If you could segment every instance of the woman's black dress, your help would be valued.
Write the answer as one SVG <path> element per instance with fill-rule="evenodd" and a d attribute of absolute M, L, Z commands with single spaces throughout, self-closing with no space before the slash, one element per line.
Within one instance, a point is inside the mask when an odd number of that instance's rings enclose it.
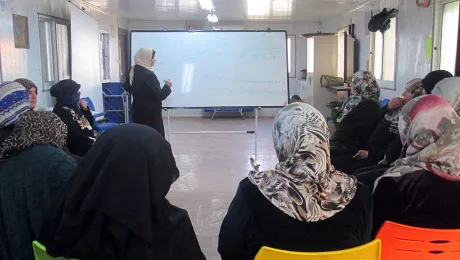
<path fill-rule="evenodd" d="M 133 97 L 132 112 L 133 122 L 151 127 L 153 128 L 163 136 L 165 136 L 164 127 L 162 117 L 162 101 L 166 99 L 171 93 L 171 88 L 166 85 L 162 88 L 160 86 L 160 82 L 154 72 L 137 65 L 134 68 L 134 75 L 132 85 L 126 84 L 125 86 L 125 90 L 132 93 Z"/>

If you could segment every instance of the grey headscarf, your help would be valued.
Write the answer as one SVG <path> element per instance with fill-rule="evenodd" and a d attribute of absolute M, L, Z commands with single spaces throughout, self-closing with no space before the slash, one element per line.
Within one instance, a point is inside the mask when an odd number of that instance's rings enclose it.
<path fill-rule="evenodd" d="M 321 113 L 311 106 L 304 103 L 293 103 L 283 108 L 277 115 L 274 122 L 273 133 L 274 145 L 279 162 L 274 170 L 257 172 L 253 171 L 249 173 L 249 179 L 273 205 L 291 217 L 306 222 L 315 222 L 330 218 L 345 208 L 354 197 L 357 187 L 356 178 L 335 170 L 330 161 L 329 138 L 330 134 L 326 123 Z"/>

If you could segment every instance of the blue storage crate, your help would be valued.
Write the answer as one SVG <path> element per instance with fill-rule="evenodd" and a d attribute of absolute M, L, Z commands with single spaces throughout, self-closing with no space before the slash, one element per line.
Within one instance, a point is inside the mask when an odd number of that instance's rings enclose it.
<path fill-rule="evenodd" d="M 124 110 L 123 97 L 106 97 L 108 96 L 104 97 L 104 109 L 105 111 L 109 110 Z"/>
<path fill-rule="evenodd" d="M 106 95 L 120 95 L 124 93 L 124 83 L 118 82 L 109 82 L 107 83 L 102 83 L 102 85 L 103 93 Z"/>
<path fill-rule="evenodd" d="M 105 116 L 108 122 L 113 123 L 124 123 L 125 121 L 125 116 L 124 112 L 114 111 L 109 111 L 108 113 L 107 111 Z"/>

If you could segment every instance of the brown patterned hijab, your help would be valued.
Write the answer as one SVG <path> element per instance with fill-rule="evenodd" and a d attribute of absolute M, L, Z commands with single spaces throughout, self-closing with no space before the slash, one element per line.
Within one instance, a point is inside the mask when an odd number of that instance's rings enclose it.
<path fill-rule="evenodd" d="M 58 148 L 62 148 L 66 145 L 67 131 L 67 127 L 58 116 L 53 113 L 45 111 L 30 111 L 23 114 L 12 132 L 0 146 L 0 162 L 6 161 L 10 157 L 28 149 L 35 145 L 49 145 Z"/>
<path fill-rule="evenodd" d="M 277 115 L 274 122 L 273 133 L 274 145 L 279 162 L 274 170 L 257 172 L 253 171 L 249 173 L 249 179 L 273 205 L 291 217 L 306 222 L 315 222 L 330 218 L 345 208 L 354 197 L 357 187 L 357 182 L 355 178 L 344 173 L 335 170 L 330 161 L 329 138 L 329 130 L 322 114 L 310 105 L 303 103 L 294 103 L 283 108 Z"/>

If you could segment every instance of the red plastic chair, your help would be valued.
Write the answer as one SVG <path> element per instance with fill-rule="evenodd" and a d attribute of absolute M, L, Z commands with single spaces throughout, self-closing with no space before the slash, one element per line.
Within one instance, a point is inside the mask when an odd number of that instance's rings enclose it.
<path fill-rule="evenodd" d="M 408 226 L 387 221 L 379 231 L 377 236 L 382 242 L 382 249 L 381 260 L 460 260 L 460 229 L 454 230 L 447 230 L 420 228 Z"/>

